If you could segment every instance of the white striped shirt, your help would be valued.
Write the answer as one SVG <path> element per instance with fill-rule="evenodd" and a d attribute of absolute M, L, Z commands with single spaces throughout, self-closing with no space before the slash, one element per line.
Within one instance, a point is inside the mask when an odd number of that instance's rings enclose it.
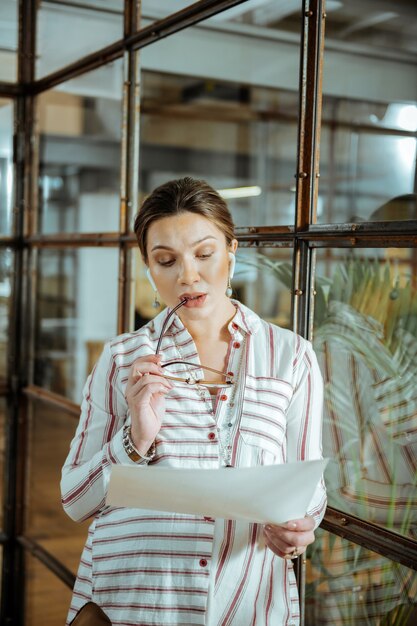
<path fill-rule="evenodd" d="M 297 625 L 299 621 L 298 596 L 292 563 L 278 557 L 265 546 L 262 525 L 189 515 L 106 507 L 104 503 L 110 469 L 113 463 L 133 464 L 122 447 L 122 427 L 130 417 L 124 393 L 131 365 L 138 357 L 154 353 L 163 322 L 167 314 L 166 309 L 140 330 L 118 337 L 106 346 L 85 387 L 80 421 L 63 469 L 62 496 L 64 508 L 73 519 L 79 521 L 94 516 L 81 560 L 68 620 L 90 599 L 99 604 L 115 625 L 151 625 L 262 626 Z M 156 443 L 156 454 L 153 464 L 175 467 L 216 468 L 223 465 L 219 437 L 231 424 L 232 465 L 238 467 L 280 463 L 321 458 L 322 379 L 311 344 L 297 335 L 261 320 L 259 316 L 237 301 L 233 301 L 237 312 L 228 327 L 231 336 L 227 357 L 227 372 L 235 372 L 237 379 L 233 408 L 229 406 L 232 392 L 230 388 L 219 390 L 214 408 L 208 389 L 177 384 L 166 397 L 166 412 Z M 175 314 L 169 323 L 161 345 L 162 362 L 178 358 L 200 364 L 193 338 Z M 318 486 L 308 512 L 319 525 L 324 513 L 326 498 L 322 481 Z"/>

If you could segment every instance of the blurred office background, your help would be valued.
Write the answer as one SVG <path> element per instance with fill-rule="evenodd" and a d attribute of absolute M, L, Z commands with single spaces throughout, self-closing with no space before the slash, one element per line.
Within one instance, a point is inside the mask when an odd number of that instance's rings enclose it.
<path fill-rule="evenodd" d="M 59 474 L 75 429 L 84 383 L 106 340 L 120 332 L 136 329 L 154 315 L 151 292 L 132 232 L 133 216 L 145 194 L 167 179 L 189 175 L 206 180 L 228 198 L 240 243 L 234 287 L 235 296 L 270 321 L 294 329 L 312 340 L 324 321 L 341 267 L 353 260 L 376 276 L 383 267 L 390 291 L 408 289 L 407 320 L 417 313 L 416 278 L 417 9 L 414 0 L 203 0 L 194 4 L 185 0 L 1 0 L 0 9 L 0 465 L 2 505 L 0 509 L 1 624 L 63 625 L 88 522 L 76 526 L 60 509 Z M 414 520 L 400 530 L 388 521 L 375 520 L 366 507 L 359 511 L 332 501 L 319 540 L 325 553 L 337 544 L 341 560 L 348 554 L 373 553 L 381 566 L 378 581 L 364 582 L 354 556 L 349 574 L 354 591 L 348 607 L 337 608 L 337 619 L 327 622 L 317 609 L 320 599 L 337 585 L 338 569 L 328 570 L 314 554 L 298 566 L 302 613 L 306 624 L 410 624 L 416 599 L 412 572 L 417 568 Z M 408 582 L 407 592 L 376 611 L 368 592 L 378 586 L 389 597 L 392 579 L 385 574 L 394 571 Z M 388 479 L 395 491 L 396 473 Z"/>

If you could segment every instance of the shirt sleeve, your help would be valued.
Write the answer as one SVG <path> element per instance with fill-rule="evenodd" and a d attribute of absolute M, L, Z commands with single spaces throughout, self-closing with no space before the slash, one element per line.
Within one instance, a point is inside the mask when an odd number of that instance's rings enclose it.
<path fill-rule="evenodd" d="M 322 459 L 322 421 L 323 399 L 323 385 L 322 378 L 315 354 L 309 341 L 302 340 L 299 350 L 294 362 L 294 379 L 295 383 L 293 396 L 287 411 L 287 462 Z M 319 525 L 324 515 L 326 506 L 326 491 L 323 476 L 318 484 L 306 514 L 313 517 L 315 521 L 315 528 Z"/>
<path fill-rule="evenodd" d="M 416 518 L 411 505 L 415 498 L 416 488 L 409 484 L 394 484 L 390 481 L 385 481 L 381 470 L 381 479 L 377 480 L 368 474 L 376 473 L 373 467 L 378 461 L 383 468 L 385 457 L 395 456 L 396 451 L 389 447 L 398 445 L 401 440 L 398 435 L 396 443 L 392 437 L 394 430 L 387 427 L 387 422 L 384 414 L 382 398 L 375 397 L 375 377 L 373 372 L 362 358 L 336 344 L 332 346 L 331 342 L 326 342 L 322 352 L 323 359 L 322 368 L 326 372 L 325 393 L 325 453 L 332 459 L 327 468 L 326 479 L 331 505 L 343 511 L 347 511 L 361 518 L 386 525 L 390 523 L 401 524 L 407 515 Z M 386 378 L 383 383 L 398 391 L 399 380 L 394 378 Z M 381 445 L 379 433 L 381 428 L 385 429 L 388 444 Z M 373 447 L 369 448 L 371 440 Z"/>
<path fill-rule="evenodd" d="M 393 357 L 394 362 L 398 370 L 398 376 L 390 376 L 376 382 L 373 386 L 375 400 L 378 410 L 378 417 L 382 422 L 395 443 L 402 446 L 407 446 L 417 443 L 417 387 L 416 383 L 417 365 L 417 341 L 411 333 L 402 330 L 397 333 L 399 340 L 399 345 Z"/>
<path fill-rule="evenodd" d="M 110 344 L 106 344 L 97 364 L 88 378 L 83 391 L 80 420 L 74 437 L 70 445 L 70 451 L 62 469 L 61 488 L 62 503 L 65 511 L 74 521 L 82 521 L 97 513 L 104 507 L 111 465 L 116 463 L 135 464 L 124 450 L 122 439 L 122 427 L 127 418 L 127 405 L 122 392 L 117 386 L 116 381 L 117 367 L 111 351 Z"/>

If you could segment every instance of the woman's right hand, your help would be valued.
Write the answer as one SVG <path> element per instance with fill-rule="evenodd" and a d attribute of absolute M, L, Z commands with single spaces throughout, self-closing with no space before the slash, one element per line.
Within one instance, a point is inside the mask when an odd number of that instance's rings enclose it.
<path fill-rule="evenodd" d="M 172 383 L 163 377 L 163 370 L 160 366 L 161 355 L 148 355 L 135 360 L 130 371 L 125 393 L 131 416 L 131 437 L 134 445 L 141 455 L 146 455 L 160 429 L 165 412 L 165 396 L 173 387 Z"/>

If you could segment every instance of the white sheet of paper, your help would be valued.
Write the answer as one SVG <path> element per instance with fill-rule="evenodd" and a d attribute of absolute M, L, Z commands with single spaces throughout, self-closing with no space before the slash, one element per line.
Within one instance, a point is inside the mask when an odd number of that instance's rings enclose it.
<path fill-rule="evenodd" d="M 181 469 L 161 467 L 137 467 L 122 465 L 112 466 L 106 503 L 111 506 L 143 509 L 208 516 L 218 518 L 277 524 L 304 517 L 328 460 L 314 460 L 277 465 L 259 466 L 248 468 L 191 469 Z"/>

